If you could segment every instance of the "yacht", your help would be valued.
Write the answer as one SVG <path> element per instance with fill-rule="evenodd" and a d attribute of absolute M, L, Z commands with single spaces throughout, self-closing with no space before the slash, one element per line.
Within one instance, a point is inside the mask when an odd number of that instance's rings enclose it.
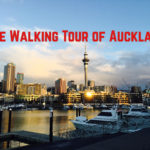
<path fill-rule="evenodd" d="M 78 108 L 78 105 L 77 104 L 73 104 L 72 109 L 74 110 Z"/>
<path fill-rule="evenodd" d="M 84 109 L 94 109 L 92 108 L 94 107 L 89 104 L 85 105 L 84 104 Z"/>
<path fill-rule="evenodd" d="M 85 130 L 88 131 L 97 132 L 99 134 L 111 134 L 119 132 L 121 125 L 122 122 L 118 114 L 116 109 L 112 109 L 108 110 L 103 110 L 94 118 L 89 120 L 85 119 L 87 118 L 82 116 L 76 117 L 76 120 L 72 120 L 72 122 L 76 128 L 77 129 Z"/>
<path fill-rule="evenodd" d="M 125 116 L 123 117 L 134 118 L 142 118 L 140 117 L 145 118 L 147 119 L 148 117 L 150 120 L 150 114 L 147 109 L 143 106 L 131 106 L 131 107 L 128 113 L 123 115 Z"/>
<path fill-rule="evenodd" d="M 66 104 L 63 105 L 63 110 L 69 110 L 70 108 L 70 106 Z"/>
<path fill-rule="evenodd" d="M 99 109 L 110 109 L 106 106 L 108 105 L 102 104 L 99 106 Z"/>
<path fill-rule="evenodd" d="M 131 106 L 131 107 L 128 113 L 127 114 L 123 114 L 124 124 L 125 122 L 128 126 L 132 127 L 130 126 L 134 126 L 138 127 L 140 125 L 144 126 L 142 127 L 149 126 L 150 126 L 150 114 L 146 108 L 142 106 Z"/>

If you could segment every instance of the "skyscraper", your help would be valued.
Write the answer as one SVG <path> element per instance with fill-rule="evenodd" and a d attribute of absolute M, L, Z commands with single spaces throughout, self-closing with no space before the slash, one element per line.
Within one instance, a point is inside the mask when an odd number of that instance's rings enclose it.
<path fill-rule="evenodd" d="M 75 83 L 74 80 L 70 80 L 72 81 L 68 81 L 68 87 L 71 88 L 72 88 Z"/>
<path fill-rule="evenodd" d="M 61 78 L 55 81 L 55 94 L 62 94 L 67 92 L 66 84 L 66 80 L 65 80 Z"/>
<path fill-rule="evenodd" d="M 68 81 L 68 87 L 69 91 L 71 89 L 77 90 L 77 83 L 76 85 L 74 80 L 70 80 L 72 81 Z"/>
<path fill-rule="evenodd" d="M 92 80 L 88 80 L 88 86 L 90 89 L 94 89 L 95 83 L 96 82 Z"/>
<path fill-rule="evenodd" d="M 87 89 L 88 83 L 87 76 L 88 66 L 89 58 L 88 60 L 88 55 L 86 49 L 86 45 L 85 48 L 84 59 L 82 60 L 84 64 L 84 70 L 85 84 L 85 89 Z"/>
<path fill-rule="evenodd" d="M 81 84 L 79 86 L 79 91 L 83 91 L 84 90 L 84 86 L 85 85 Z"/>
<path fill-rule="evenodd" d="M 23 84 L 24 76 L 24 74 L 22 73 L 17 73 L 17 84 Z"/>
<path fill-rule="evenodd" d="M 15 83 L 15 68 L 16 68 L 14 64 L 12 63 L 10 63 L 5 66 L 4 67 L 4 78 L 3 82 L 4 86 L 3 85 L 4 89 L 3 88 L 4 92 L 10 93 L 14 92 L 15 87 L 14 89 Z"/>

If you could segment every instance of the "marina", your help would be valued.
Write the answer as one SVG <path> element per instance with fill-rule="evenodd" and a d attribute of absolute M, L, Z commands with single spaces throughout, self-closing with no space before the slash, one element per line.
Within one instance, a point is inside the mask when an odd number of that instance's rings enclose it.
<path fill-rule="evenodd" d="M 13 141 L 17 141 L 20 143 L 24 143 L 21 147 L 27 145 L 25 144 L 34 145 L 37 143 L 41 144 L 45 143 L 62 141 L 67 140 L 74 140 L 79 138 L 98 137 L 107 135 L 124 134 L 135 132 L 150 127 L 150 122 L 149 118 L 145 118 L 147 121 L 143 122 L 144 117 L 139 125 L 139 123 L 133 124 L 133 121 L 126 120 L 126 116 L 131 112 L 121 114 L 118 110 L 116 106 L 109 109 L 97 110 L 91 109 L 81 109 L 79 112 L 79 109 L 73 110 L 53 110 L 53 124 L 51 132 L 50 129 L 52 120 L 51 119 L 50 110 L 28 110 L 12 111 L 11 118 L 11 124 L 9 123 L 10 115 L 10 111 L 3 111 L 2 124 L 2 128 L 0 138 L 1 146 L 4 150 L 8 148 L 4 146 L 5 141 L 9 141 L 9 148 L 14 148 L 13 147 Z M 136 113 L 134 116 L 134 120 L 136 123 Z M 147 114 L 150 114 L 148 111 Z M 16 143 L 16 146 L 18 147 Z"/>
<path fill-rule="evenodd" d="M 48 110 L 33 110 L 31 111 L 23 110 L 21 111 L 12 111 L 11 128 L 11 132 L 14 133 L 26 133 L 35 133 L 34 135 L 40 135 L 40 134 L 44 135 L 48 138 L 49 137 L 50 115 L 49 117 L 50 111 Z M 76 115 L 76 111 L 74 110 L 54 110 L 53 125 L 53 140 L 55 141 L 65 139 L 71 139 L 75 137 L 79 137 L 80 134 L 76 135 L 72 132 L 71 134 L 70 132 L 75 130 L 75 128 L 73 124 L 72 124 L 70 120 L 75 119 Z M 2 130 L 2 134 L 6 135 L 8 131 L 9 112 L 7 111 L 3 111 Z M 99 111 L 97 110 L 88 110 L 84 111 L 83 109 L 82 114 L 83 114 L 89 118 L 91 118 L 96 115 Z M 31 134 L 29 134 L 28 137 L 32 137 Z M 59 137 L 60 138 L 55 138 L 55 137 Z M 86 134 L 82 135 L 85 136 L 85 135 Z"/>

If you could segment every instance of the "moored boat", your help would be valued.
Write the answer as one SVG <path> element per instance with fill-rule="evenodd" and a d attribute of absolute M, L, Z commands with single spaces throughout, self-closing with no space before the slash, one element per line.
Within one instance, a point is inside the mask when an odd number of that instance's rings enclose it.
<path fill-rule="evenodd" d="M 111 134 L 119 132 L 121 125 L 122 122 L 119 115 L 118 114 L 116 109 L 112 109 L 108 110 L 103 110 L 95 117 L 89 120 L 88 120 L 84 117 L 82 116 L 76 117 L 76 120 L 72 120 L 72 122 L 75 126 L 77 130 L 78 129 L 89 131 L 96 132 L 100 134 Z"/>
<path fill-rule="evenodd" d="M 142 106 L 131 106 L 131 107 L 128 113 L 127 114 L 123 114 L 123 116 L 124 124 L 125 124 L 130 127 L 134 127 L 138 128 L 140 127 L 144 128 L 145 127 L 149 127 L 150 125 L 150 114 L 146 108 Z"/>

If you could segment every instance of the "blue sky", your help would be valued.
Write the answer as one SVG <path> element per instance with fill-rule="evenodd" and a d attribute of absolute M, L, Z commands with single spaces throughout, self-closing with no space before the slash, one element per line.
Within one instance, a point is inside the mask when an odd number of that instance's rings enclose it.
<path fill-rule="evenodd" d="M 91 65 L 89 63 L 89 71 L 96 73 L 96 76 L 89 73 L 89 78 L 95 78 L 98 84 L 106 84 L 110 83 L 110 77 L 113 85 L 114 84 L 120 85 L 123 84 L 117 81 L 118 77 L 131 82 L 129 83 L 134 84 L 138 82 L 142 83 L 149 82 L 150 76 L 148 71 L 147 73 L 149 63 L 148 57 L 145 61 L 145 56 L 149 56 L 149 52 L 150 46 L 149 42 L 143 43 L 120 43 L 108 42 L 111 30 L 122 31 L 141 31 L 144 35 L 145 31 L 150 31 L 150 18 L 149 20 L 150 12 L 150 0 L 128 0 L 124 1 L 116 0 L 49 0 L 0 0 L 0 30 L 7 28 L 11 29 L 13 27 L 18 29 L 33 30 L 36 28 L 50 30 L 55 30 L 60 32 L 64 29 L 67 29 L 71 31 L 88 31 L 90 33 L 94 31 L 106 31 L 106 38 L 103 43 L 94 43 L 89 40 L 88 47 L 89 53 L 91 53 Z M 45 56 L 52 52 L 55 58 L 61 50 L 64 52 L 64 57 L 71 57 L 71 52 L 77 51 L 73 61 L 69 60 L 65 62 L 69 65 L 75 66 L 76 59 L 82 57 L 82 50 L 84 47 L 82 43 L 77 44 L 65 43 L 62 40 L 57 43 L 51 43 L 48 45 L 44 44 L 47 53 L 36 48 L 38 44 L 41 49 L 44 47 L 38 43 L 34 44 L 25 43 L 21 44 L 8 42 L 0 45 L 1 56 L 3 55 L 7 57 L 1 59 L 0 71 L 2 80 L 3 70 L 3 64 L 7 63 L 11 57 L 10 61 L 14 61 L 19 68 L 21 67 L 12 54 L 9 54 L 8 49 L 15 50 L 14 46 L 18 47 L 24 45 L 24 50 L 22 50 L 22 54 L 16 53 L 17 57 L 24 56 L 23 52 L 30 51 L 34 53 L 38 53 L 38 58 L 45 60 Z M 72 72 L 68 73 L 65 72 L 66 68 L 59 73 L 59 70 L 55 71 L 50 69 L 47 73 L 50 72 L 49 77 L 41 75 L 37 76 L 37 81 L 42 82 L 49 82 L 51 85 L 55 79 L 54 74 L 56 77 L 64 76 L 64 78 L 73 77 L 79 83 L 83 81 L 82 75 L 78 76 L 80 71 L 76 71 L 76 76 L 71 75 Z M 21 71 L 25 73 L 26 82 L 34 80 L 31 73 L 26 72 L 26 69 L 20 69 Z M 127 72 L 127 75 L 121 74 L 122 71 Z M 118 71 L 118 65 L 122 70 Z M 32 54 L 35 59 L 37 55 Z M 10 57 L 6 56 L 6 52 Z M 140 64 L 135 67 L 140 61 Z M 147 68 L 144 68 L 146 64 Z M 103 60 L 101 63 L 100 59 Z M 36 64 L 32 69 L 35 68 Z M 43 63 L 41 59 L 41 64 Z M 93 56 L 96 55 L 96 58 Z M 95 68 L 92 66 L 95 65 Z M 57 60 L 56 65 L 57 67 Z"/>
<path fill-rule="evenodd" d="M 101 31 L 101 30 L 106 32 L 106 40 L 108 40 L 111 30 L 122 31 L 140 31 L 144 32 L 148 30 L 150 22 L 149 18 L 150 14 L 149 8 L 150 4 L 149 0 L 126 0 L 128 1 L 112 0 L 79 0 L 43 0 L 45 1 L 40 0 L 34 1 L 36 0 L 0 0 L 0 12 L 1 24 L 4 25 L 19 26 L 29 28 L 37 27 L 40 28 L 56 30 L 60 32 L 65 29 L 76 31 L 87 31 L 90 33 L 93 31 Z M 136 44 L 128 43 L 113 43 L 114 49 L 118 50 L 121 48 L 127 48 L 131 50 L 133 49 L 140 50 L 142 44 L 142 48 L 144 51 L 147 47 L 147 43 L 134 43 Z M 131 48 L 131 44 L 133 48 Z M 56 45 L 55 44 L 54 49 Z"/>

